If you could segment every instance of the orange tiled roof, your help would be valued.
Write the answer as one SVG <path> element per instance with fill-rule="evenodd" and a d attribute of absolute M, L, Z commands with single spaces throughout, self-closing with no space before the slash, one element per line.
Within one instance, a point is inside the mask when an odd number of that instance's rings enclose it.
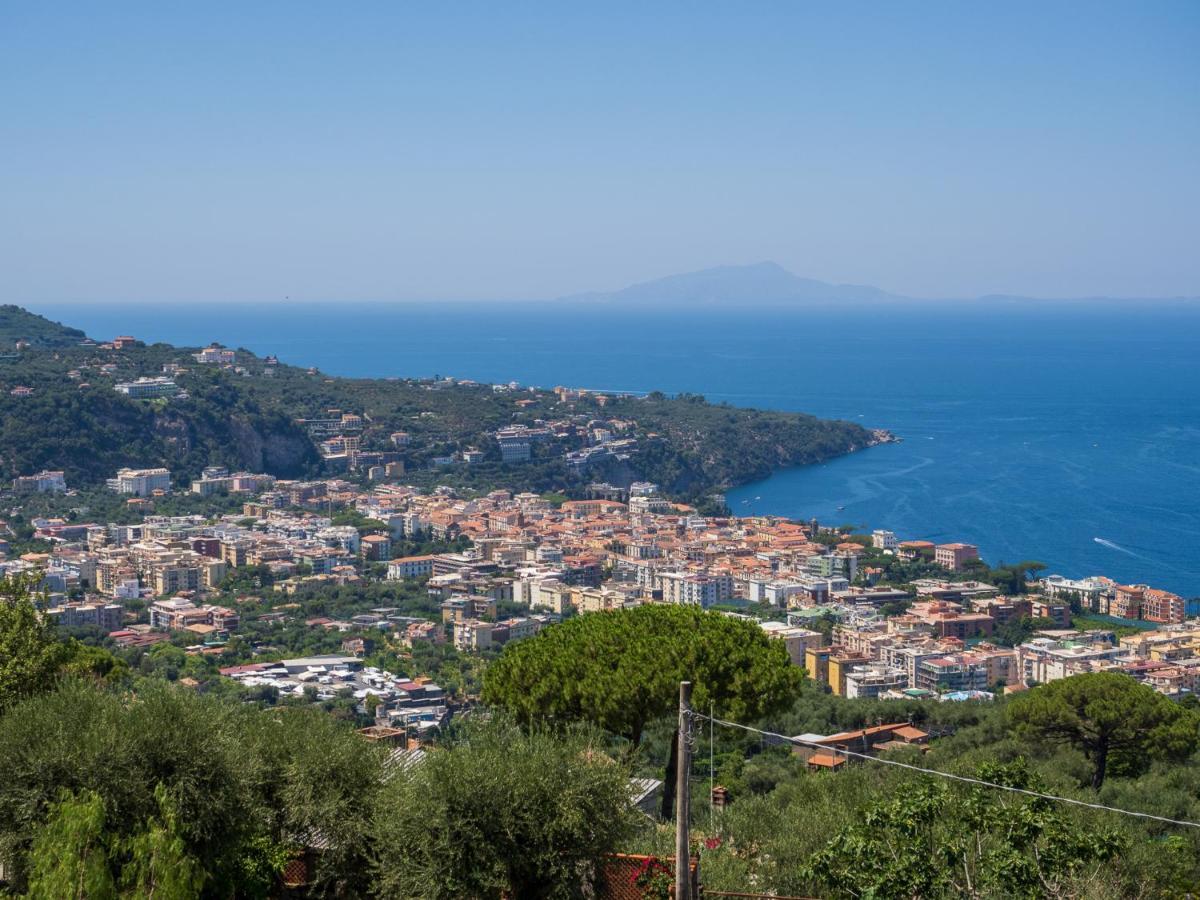
<path fill-rule="evenodd" d="M 846 764 L 847 758 L 830 754 L 816 753 L 807 760 L 808 764 L 825 768 L 835 769 Z"/>

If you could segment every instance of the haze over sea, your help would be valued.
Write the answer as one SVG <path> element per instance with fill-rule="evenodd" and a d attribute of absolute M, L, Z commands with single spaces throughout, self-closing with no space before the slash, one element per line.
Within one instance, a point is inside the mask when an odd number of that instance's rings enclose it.
<path fill-rule="evenodd" d="M 904 440 L 816 466 L 791 470 L 729 492 L 735 514 L 767 513 L 892 530 L 903 538 L 973 542 L 989 562 L 1035 559 L 1071 578 L 1103 573 L 1123 582 L 1145 582 L 1190 596 L 1200 594 L 1200 304 L 1089 305 L 1079 302 L 785 310 L 636 310 L 554 304 L 492 305 L 378 305 L 37 306 L 38 311 L 102 338 L 126 332 L 145 340 L 194 345 L 215 341 L 344 376 L 455 376 L 470 379 L 628 391 L 698 392 L 715 402 L 809 412 L 891 430 Z"/>

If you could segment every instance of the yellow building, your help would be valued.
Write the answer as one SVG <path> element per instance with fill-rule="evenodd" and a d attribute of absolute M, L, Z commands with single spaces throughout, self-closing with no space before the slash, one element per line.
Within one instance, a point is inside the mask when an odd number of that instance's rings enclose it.
<path fill-rule="evenodd" d="M 805 653 L 805 665 L 810 678 L 819 683 L 829 683 L 829 666 L 832 649 L 827 647 L 808 647 Z"/>
<path fill-rule="evenodd" d="M 845 696 L 846 690 L 846 674 L 856 666 L 864 665 L 870 661 L 865 655 L 854 653 L 843 652 L 831 654 L 828 659 L 828 680 L 832 693 L 839 696 Z"/>

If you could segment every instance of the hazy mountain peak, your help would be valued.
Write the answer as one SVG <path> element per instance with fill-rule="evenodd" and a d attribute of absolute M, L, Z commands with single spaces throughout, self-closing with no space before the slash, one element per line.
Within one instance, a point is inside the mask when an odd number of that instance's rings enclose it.
<path fill-rule="evenodd" d="M 564 299 L 575 302 L 630 303 L 653 305 L 699 305 L 706 306 L 775 305 L 811 302 L 853 302 L 901 299 L 877 288 L 866 286 L 833 284 L 797 276 L 773 261 L 764 261 L 755 264 L 719 266 L 693 272 L 674 275 L 636 284 L 613 292 L 597 292 L 575 295 Z"/>

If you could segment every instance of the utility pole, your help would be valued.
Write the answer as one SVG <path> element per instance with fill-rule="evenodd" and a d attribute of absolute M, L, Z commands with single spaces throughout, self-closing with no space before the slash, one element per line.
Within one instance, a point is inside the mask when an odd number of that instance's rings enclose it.
<path fill-rule="evenodd" d="M 691 900 L 689 832 L 690 802 L 689 778 L 691 765 L 691 748 L 690 744 L 692 683 L 684 680 L 680 685 L 675 808 L 676 818 L 676 900 Z"/>

